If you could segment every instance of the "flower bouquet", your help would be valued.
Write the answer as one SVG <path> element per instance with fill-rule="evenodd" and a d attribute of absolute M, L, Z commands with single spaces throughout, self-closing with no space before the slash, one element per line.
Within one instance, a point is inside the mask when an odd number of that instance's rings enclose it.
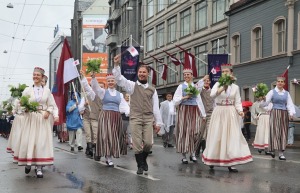
<path fill-rule="evenodd" d="M 219 78 L 218 83 L 219 81 L 219 87 L 224 86 L 228 86 L 235 82 L 236 80 L 237 79 L 233 76 L 225 74 L 221 74 L 223 75 Z"/>
<path fill-rule="evenodd" d="M 22 96 L 20 99 L 20 104 L 22 108 L 22 110 L 23 108 L 25 112 L 36 112 L 38 111 L 38 107 L 40 106 L 38 102 L 30 102 L 29 100 L 30 96 Z"/>
<path fill-rule="evenodd" d="M 193 86 L 190 84 L 188 84 L 188 87 L 183 90 L 185 91 L 187 95 L 197 96 L 200 92 Z"/>
<path fill-rule="evenodd" d="M 86 74 L 93 73 L 99 73 L 101 72 L 100 67 L 100 66 L 102 62 L 103 61 L 99 58 L 100 59 L 95 59 L 87 60 L 89 61 L 85 63 L 82 65 L 87 66 L 86 70 Z"/>
<path fill-rule="evenodd" d="M 267 85 L 263 83 L 260 83 L 256 85 L 257 86 L 253 88 L 254 96 L 257 98 L 266 96 L 269 91 L 269 89 Z"/>
<path fill-rule="evenodd" d="M 9 113 L 11 113 L 13 109 L 13 108 L 12 104 L 7 101 L 3 101 L 3 108 Z"/>

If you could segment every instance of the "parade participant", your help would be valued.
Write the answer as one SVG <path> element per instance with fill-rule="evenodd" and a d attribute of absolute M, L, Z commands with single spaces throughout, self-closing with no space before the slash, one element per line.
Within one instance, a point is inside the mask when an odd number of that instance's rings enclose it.
<path fill-rule="evenodd" d="M 88 101 L 84 98 L 81 99 L 84 100 L 84 106 L 83 121 L 83 125 L 86 135 L 85 134 L 87 145 L 85 154 L 91 157 L 95 156 L 94 157 L 95 160 L 98 161 L 100 160 L 100 157 L 95 155 L 96 149 L 97 136 L 98 124 L 99 115 L 102 108 L 102 102 L 98 96 L 97 95 L 93 95 L 93 96 L 88 95 L 87 97 Z M 104 88 L 104 83 L 99 83 L 100 88 Z M 90 108 L 88 106 L 89 104 Z"/>
<path fill-rule="evenodd" d="M 104 89 L 100 87 L 94 74 L 92 74 L 91 87 L 88 84 L 86 78 L 82 78 L 82 83 L 88 95 L 93 98 L 96 94 L 102 101 L 102 111 L 100 111 L 97 135 L 96 152 L 96 156 L 104 157 L 106 158 L 106 162 L 109 167 L 115 167 L 111 157 L 118 158 L 122 155 L 127 155 L 126 133 L 123 132 L 122 127 L 122 120 L 120 112 L 120 106 L 124 106 L 125 101 L 122 94 L 115 89 L 116 84 L 115 77 L 111 74 L 107 74 L 106 78 L 108 86 L 108 89 Z M 127 111 L 129 112 L 129 108 Z"/>
<path fill-rule="evenodd" d="M 210 75 L 205 75 L 203 78 L 198 81 L 196 85 L 200 92 L 200 94 L 205 110 L 206 116 L 206 120 L 201 129 L 201 136 L 199 145 L 197 145 L 196 152 L 196 157 L 199 157 L 200 153 L 201 148 L 203 153 L 204 149 L 205 151 L 206 143 L 207 132 L 210 122 L 211 116 L 214 106 L 214 98 L 213 98 L 210 96 L 211 90 L 210 86 L 211 82 L 209 76 Z"/>
<path fill-rule="evenodd" d="M 166 100 L 161 103 L 160 110 L 161 115 L 164 125 L 162 129 L 161 130 L 163 134 L 162 137 L 163 141 L 163 145 L 166 149 L 166 147 L 170 147 L 173 148 L 174 146 L 172 145 L 174 132 L 175 125 L 175 121 L 176 115 L 175 106 L 173 100 L 173 95 L 171 92 L 167 92 L 165 96 L 166 96 Z"/>
<path fill-rule="evenodd" d="M 289 120 L 292 120 L 295 113 L 295 108 L 292 101 L 291 97 L 288 91 L 283 88 L 285 84 L 285 77 L 277 77 L 276 87 L 267 93 L 265 103 L 261 103 L 261 107 L 267 106 L 271 101 L 273 105 L 270 115 L 270 130 L 269 147 L 270 155 L 275 159 L 275 150 L 279 150 L 279 160 L 286 160 L 284 153 L 286 147 L 287 141 L 288 132 Z"/>
<path fill-rule="evenodd" d="M 123 125 L 123 132 L 126 132 L 127 136 L 127 144 L 131 150 L 132 148 L 132 141 L 130 128 L 129 124 L 130 104 L 130 95 L 126 93 L 123 94 L 124 98 L 125 102 L 126 100 L 126 106 L 124 105 L 126 108 L 120 108 L 120 112 L 122 117 Z"/>
<path fill-rule="evenodd" d="M 53 118 L 52 123 L 52 127 L 54 124 L 54 122 L 58 121 L 59 116 L 58 113 L 58 109 L 57 104 L 56 106 L 55 100 L 51 102 L 51 103 L 55 104 L 53 111 L 53 117 L 50 118 Z M 48 79 L 49 78 L 45 75 L 44 74 L 41 84 L 44 88 L 45 87 L 47 83 Z"/>
<path fill-rule="evenodd" d="M 202 155 L 202 161 L 212 169 L 216 166 L 227 166 L 230 172 L 238 172 L 238 170 L 232 166 L 240 164 L 244 164 L 252 161 L 252 157 L 247 143 L 242 133 L 240 126 L 240 121 L 239 116 L 243 117 L 244 115 L 242 107 L 240 94 L 238 85 L 233 83 L 228 86 L 227 85 L 221 86 L 219 82 L 216 82 L 211 91 L 211 95 L 210 96 L 215 98 L 216 106 L 212 112 L 210 124 L 208 129 L 207 138 L 206 148 Z M 233 72 L 231 64 L 225 64 L 221 66 L 222 72 L 222 76 L 230 75 L 233 79 Z"/>
<path fill-rule="evenodd" d="M 205 111 L 204 106 L 201 99 L 200 94 L 194 95 L 190 94 L 185 91 L 190 85 L 194 87 L 192 70 L 186 68 L 183 70 L 183 74 L 185 82 L 179 85 L 176 90 L 173 99 L 176 106 L 179 106 L 177 112 L 175 131 L 176 141 L 176 148 L 178 153 L 182 153 L 182 161 L 183 165 L 188 163 L 188 161 L 185 154 L 190 153 L 190 161 L 197 162 L 197 159 L 195 155 L 196 146 L 200 144 L 199 143 L 201 132 L 201 126 L 205 120 L 206 115 Z"/>
<path fill-rule="evenodd" d="M 24 113 L 24 119 L 22 131 L 19 143 L 16 146 L 16 150 L 13 158 L 17 161 L 19 166 L 25 166 L 25 173 L 27 174 L 31 171 L 31 166 L 33 165 L 37 166 L 36 174 L 38 178 L 43 178 L 42 167 L 44 165 L 53 165 L 53 143 L 51 121 L 48 117 L 52 114 L 55 105 L 53 96 L 48 88 L 42 86 L 41 84 L 44 73 L 45 72 L 42 68 L 36 67 L 33 73 L 33 79 L 34 83 L 32 87 L 28 87 L 23 91 L 22 96 L 30 96 L 29 100 L 37 102 L 40 104 L 39 111 L 37 112 L 28 112 Z"/>
<path fill-rule="evenodd" d="M 83 149 L 82 144 L 82 130 L 83 124 L 82 119 L 80 113 L 83 110 L 84 102 L 85 101 L 81 100 L 77 92 L 76 93 L 72 92 L 71 95 L 71 100 L 67 103 L 66 110 L 66 126 L 68 130 L 69 134 L 69 144 L 71 148 L 71 151 L 74 151 L 75 143 L 75 135 L 78 148 L 78 151 L 81 151 Z"/>
<path fill-rule="evenodd" d="M 121 55 L 114 56 L 114 66 L 113 73 L 116 78 L 117 84 L 125 90 L 131 96 L 130 109 L 130 127 L 132 131 L 132 138 L 134 151 L 138 169 L 136 174 L 143 174 L 144 171 L 148 171 L 147 157 L 152 148 L 153 132 L 153 127 L 157 134 L 160 129 L 159 127 L 163 125 L 160 114 L 159 109 L 158 97 L 156 89 L 148 84 L 149 67 L 145 65 L 140 65 L 137 72 L 138 76 L 138 80 L 135 82 L 128 80 L 123 76 L 121 75 L 120 62 Z M 155 121 L 155 126 L 153 126 L 153 118 Z"/>

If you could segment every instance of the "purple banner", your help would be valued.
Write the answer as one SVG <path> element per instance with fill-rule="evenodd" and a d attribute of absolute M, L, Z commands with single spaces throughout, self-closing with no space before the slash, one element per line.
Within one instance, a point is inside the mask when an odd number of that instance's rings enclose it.
<path fill-rule="evenodd" d="M 129 51 L 126 51 L 129 46 L 122 46 L 121 49 L 121 74 L 127 79 L 132 81 L 136 81 L 137 79 L 137 71 L 139 64 L 139 55 L 138 55 L 134 57 L 131 55 Z M 140 47 L 135 47 L 135 48 L 140 54 Z"/>
<path fill-rule="evenodd" d="M 210 77 L 211 83 L 211 87 L 218 81 L 220 77 L 222 72 L 221 71 L 221 65 L 223 64 L 227 64 L 228 62 L 228 54 L 208 54 L 208 72 Z"/>

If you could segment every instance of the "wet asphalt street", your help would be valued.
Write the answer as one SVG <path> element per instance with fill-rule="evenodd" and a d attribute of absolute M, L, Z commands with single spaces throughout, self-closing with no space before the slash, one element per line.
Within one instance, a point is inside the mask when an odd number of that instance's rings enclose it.
<path fill-rule="evenodd" d="M 149 164 L 149 174 L 140 176 L 136 175 L 136 164 L 133 151 L 129 150 L 128 155 L 121 158 L 113 160 L 116 166 L 115 168 L 108 168 L 104 162 L 105 160 L 98 162 L 86 157 L 83 152 L 78 152 L 77 149 L 72 154 L 67 143 L 58 143 L 57 138 L 54 138 L 55 165 L 44 169 L 44 178 L 37 179 L 33 170 L 27 176 L 24 172 L 24 167 L 20 167 L 12 163 L 12 156 L 5 152 L 7 140 L 1 137 L 0 138 L 0 193 L 55 193 L 82 192 L 95 193 L 93 192 L 130 193 L 169 193 L 180 192 L 184 193 L 191 192 L 216 193 L 221 192 L 228 193 L 264 193 L 268 192 L 277 193 L 300 193 L 300 148 L 287 149 L 286 153 L 287 161 L 279 161 L 278 156 L 274 159 L 263 154 L 259 155 L 259 153 L 251 148 L 251 151 L 255 161 L 245 165 L 237 166 L 239 173 L 229 173 L 227 168 L 216 168 L 212 171 L 200 161 L 197 163 L 181 164 L 181 155 L 176 153 L 175 148 L 163 148 L 160 138 L 156 138 L 153 148 L 153 154 L 149 156 L 148 160 Z"/>

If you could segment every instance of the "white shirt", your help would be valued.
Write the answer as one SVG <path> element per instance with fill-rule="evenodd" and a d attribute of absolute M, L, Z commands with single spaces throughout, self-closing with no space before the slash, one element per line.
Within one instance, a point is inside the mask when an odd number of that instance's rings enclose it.
<path fill-rule="evenodd" d="M 33 86 L 34 91 L 35 99 L 36 102 L 40 102 L 41 99 L 43 95 L 43 90 L 44 90 L 42 86 Z"/>
<path fill-rule="evenodd" d="M 295 108 L 290 95 L 288 92 L 287 100 L 287 104 L 286 106 L 290 116 L 293 116 L 295 113 Z M 261 106 L 265 106 L 270 103 L 273 96 L 273 90 L 270 90 L 266 96 L 266 104 L 262 104 Z M 287 92 L 283 89 L 280 91 L 277 87 L 276 85 L 275 90 L 279 95 L 284 95 L 284 93 Z"/>
<path fill-rule="evenodd" d="M 114 68 L 112 72 L 115 77 L 115 81 L 116 80 L 118 85 L 124 89 L 129 95 L 132 95 L 134 91 L 135 85 L 136 83 L 141 86 L 144 88 L 148 88 L 148 83 L 144 84 L 141 84 L 138 80 L 135 84 L 135 82 L 128 80 L 123 76 L 121 75 L 121 71 L 119 66 L 114 67 Z M 153 112 L 156 125 L 160 126 L 164 125 L 162 121 L 162 120 L 159 109 L 159 104 L 158 97 L 156 89 L 152 97 L 153 105 Z"/>
<path fill-rule="evenodd" d="M 176 106 L 180 105 L 182 101 L 183 94 L 182 89 L 182 85 L 181 83 L 177 88 L 174 95 L 173 100 Z M 206 117 L 205 109 L 201 98 L 200 95 L 199 93 L 196 99 L 197 104 L 202 116 L 205 117 Z M 183 84 L 188 85 L 187 81 L 186 83 L 185 81 Z M 192 86 L 195 86 L 194 83 L 191 83 Z"/>
<path fill-rule="evenodd" d="M 86 91 L 86 93 L 93 101 L 95 98 L 96 93 L 98 97 L 102 100 L 104 99 L 105 93 L 106 90 L 100 87 L 96 79 L 94 78 L 92 78 L 91 83 L 91 87 L 89 86 L 87 81 L 85 77 L 81 81 Z M 125 113 L 127 117 L 128 116 L 129 116 L 130 109 L 128 104 L 125 100 L 122 93 L 120 93 L 121 101 L 121 102 L 119 105 L 119 109 L 120 113 Z M 107 89 L 111 96 L 116 96 L 117 94 L 117 93 L 116 89 L 113 89 L 109 88 Z M 85 110 L 85 109 L 86 108 L 82 109 Z"/>

